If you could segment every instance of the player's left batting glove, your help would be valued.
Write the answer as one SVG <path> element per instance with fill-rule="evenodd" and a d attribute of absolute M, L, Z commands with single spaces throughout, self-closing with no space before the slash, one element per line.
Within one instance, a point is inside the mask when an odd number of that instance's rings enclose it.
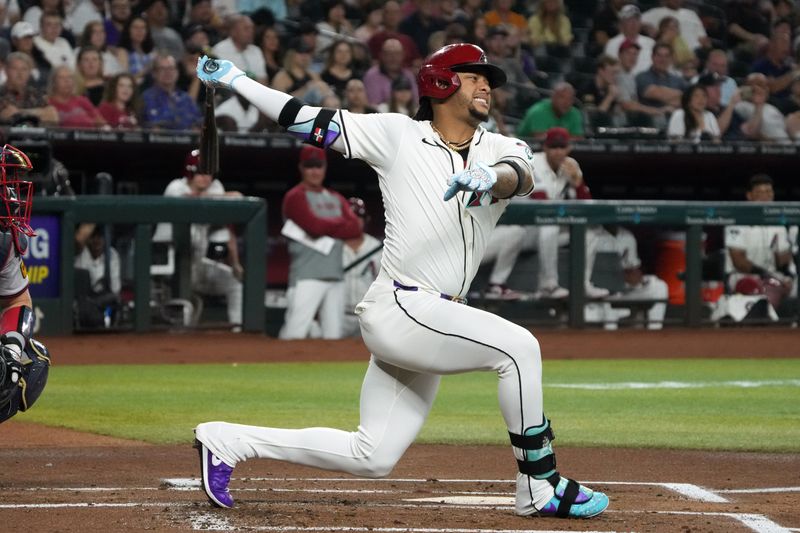
<path fill-rule="evenodd" d="M 243 71 L 236 67 L 232 62 L 227 60 L 213 59 L 204 55 L 199 58 L 196 70 L 198 78 L 207 86 L 214 88 L 232 89 L 233 82 L 239 77 L 245 75 Z"/>
<path fill-rule="evenodd" d="M 449 187 L 445 193 L 443 198 L 445 202 L 454 197 L 458 191 L 488 191 L 493 187 L 497 180 L 497 175 L 494 169 L 482 162 L 477 162 L 474 167 L 452 175 L 448 180 Z"/>

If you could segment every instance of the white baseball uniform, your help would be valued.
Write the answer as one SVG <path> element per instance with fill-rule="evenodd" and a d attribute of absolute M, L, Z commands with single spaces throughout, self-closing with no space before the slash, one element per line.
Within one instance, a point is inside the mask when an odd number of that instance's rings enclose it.
<path fill-rule="evenodd" d="M 466 163 L 443 143 L 427 121 L 417 121 L 399 114 L 352 114 L 341 109 L 333 118 L 341 127 L 341 134 L 331 146 L 348 157 L 365 160 L 377 173 L 385 210 L 386 234 L 380 274 L 357 307 L 363 339 L 372 354 L 361 390 L 360 424 L 355 432 L 327 428 L 281 429 L 217 422 L 199 424 L 195 435 L 228 466 L 253 457 L 281 460 L 368 477 L 387 476 L 421 429 L 436 396 L 441 375 L 480 370 L 497 372 L 499 405 L 509 431 L 519 435 L 544 423 L 539 342 L 529 331 L 496 315 L 453 301 L 466 295 L 496 224 L 509 201 L 493 198 L 490 193 L 459 192 L 451 201 L 442 201 L 451 175 L 482 162 L 491 165 L 510 159 L 533 177 L 532 154 L 526 143 L 478 128 L 473 137 Z M 530 515 L 554 497 L 551 484 L 519 472 L 517 479 L 517 514 Z M 276 118 L 283 104 L 276 105 L 277 93 L 242 78 L 235 90 L 249 98 L 271 118 Z M 295 120 L 298 124 L 319 111 L 305 106 Z M 517 460 L 525 457 L 521 448 L 513 447 Z"/>
<path fill-rule="evenodd" d="M 345 294 L 345 302 L 343 332 L 343 336 L 347 337 L 360 335 L 360 328 L 358 318 L 354 313 L 357 305 L 361 300 L 377 276 L 380 269 L 382 253 L 382 243 L 376 238 L 365 232 L 364 239 L 356 251 L 345 243 L 342 256 L 343 266 L 346 270 L 344 274 Z"/>
<path fill-rule="evenodd" d="M 745 251 L 748 259 L 754 264 L 772 272 L 777 271 L 776 254 L 792 251 L 792 246 L 786 226 L 726 226 L 725 231 L 725 248 L 730 249 L 736 249 Z M 725 253 L 725 269 L 729 289 L 733 290 L 740 279 L 752 275 L 738 272 L 734 266 L 729 253 Z"/>

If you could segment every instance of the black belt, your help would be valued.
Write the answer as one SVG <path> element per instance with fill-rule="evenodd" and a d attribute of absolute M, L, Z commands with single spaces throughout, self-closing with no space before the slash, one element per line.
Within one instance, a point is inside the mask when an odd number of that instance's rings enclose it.
<path fill-rule="evenodd" d="M 467 303 L 467 299 L 462 297 L 454 296 L 449 295 L 444 293 L 439 293 L 441 298 L 447 300 L 466 305 Z M 397 281 L 393 281 L 393 284 L 396 288 L 407 291 L 418 291 L 420 287 L 412 286 L 407 286 L 402 284 Z"/>

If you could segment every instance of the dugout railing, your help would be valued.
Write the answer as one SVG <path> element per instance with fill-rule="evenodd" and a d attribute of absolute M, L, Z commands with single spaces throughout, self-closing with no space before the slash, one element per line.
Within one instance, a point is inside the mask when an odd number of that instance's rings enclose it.
<path fill-rule="evenodd" d="M 41 225 L 40 235 L 32 240 L 26 259 L 33 298 L 41 326 L 40 334 L 52 335 L 72 333 L 73 326 L 75 231 L 79 223 L 122 224 L 134 226 L 133 326 L 135 331 L 142 332 L 152 329 L 151 290 L 152 238 L 155 225 L 162 222 L 173 224 L 173 240 L 176 252 L 175 269 L 179 295 L 190 294 L 191 261 L 190 224 L 197 223 L 220 225 L 235 224 L 244 226 L 243 331 L 264 333 L 265 329 L 264 297 L 266 273 L 267 206 L 263 199 L 250 197 L 213 199 L 123 195 L 74 197 L 36 197 L 33 202 L 34 229 Z M 51 285 L 44 295 L 38 294 L 47 280 Z"/>
<path fill-rule="evenodd" d="M 702 281 L 703 228 L 709 226 L 746 225 L 800 225 L 800 202 L 772 202 L 768 203 L 736 202 L 623 201 L 590 200 L 566 202 L 528 202 L 512 203 L 502 217 L 499 223 L 525 225 L 567 225 L 570 231 L 569 278 L 570 293 L 568 302 L 569 314 L 568 322 L 571 327 L 584 327 L 584 306 L 587 302 L 584 290 L 586 227 L 591 225 L 614 224 L 633 226 L 648 224 L 658 226 L 686 228 L 685 248 L 686 264 L 684 277 L 686 300 L 683 324 L 694 328 L 703 324 L 701 287 Z"/>

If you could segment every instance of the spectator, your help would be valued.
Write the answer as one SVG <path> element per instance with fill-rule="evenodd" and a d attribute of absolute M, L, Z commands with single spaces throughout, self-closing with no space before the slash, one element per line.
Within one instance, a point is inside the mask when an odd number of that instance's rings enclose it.
<path fill-rule="evenodd" d="M 320 76 L 323 81 L 339 96 L 343 97 L 345 86 L 349 80 L 355 78 L 360 78 L 360 74 L 354 70 L 353 51 L 353 45 L 348 41 L 340 40 L 333 43 L 328 50 L 325 67 Z"/>
<path fill-rule="evenodd" d="M 484 256 L 483 262 L 496 258 L 489 280 L 489 287 L 484 297 L 490 299 L 515 300 L 521 298 L 521 294 L 508 288 L 506 282 L 512 271 L 520 252 L 526 250 L 537 250 L 538 270 L 537 290 L 533 297 L 541 299 L 565 299 L 570 291 L 558 285 L 558 248 L 569 243 L 569 235 L 566 226 L 563 231 L 557 226 L 546 225 L 528 226 L 498 225 L 495 229 Z M 568 156 L 571 150 L 569 131 L 560 127 L 547 129 L 543 142 L 543 151 L 533 154 L 533 164 L 537 172 L 537 183 L 535 191 L 527 201 L 590 199 L 591 195 L 583 179 L 583 174 L 576 160 Z M 594 262 L 597 228 L 588 228 L 586 253 L 585 292 L 588 298 L 602 298 L 609 295 L 609 291 L 592 285 L 589 281 Z"/>
<path fill-rule="evenodd" d="M 454 14 L 454 15 L 457 20 L 468 21 L 483 20 L 483 14 L 484 0 L 462 0 L 456 8 Z"/>
<path fill-rule="evenodd" d="M 418 90 L 414 74 L 409 70 L 403 67 L 404 63 L 404 52 L 401 42 L 396 39 L 387 39 L 382 46 L 379 63 L 372 67 L 364 74 L 363 79 L 370 105 L 376 106 L 382 103 L 388 102 L 391 95 L 391 84 L 394 79 L 400 76 L 406 77 L 411 84 L 414 101 L 418 101 Z"/>
<path fill-rule="evenodd" d="M 705 85 L 695 84 L 685 90 L 681 99 L 681 108 L 674 111 L 671 115 L 667 130 L 667 137 L 673 140 L 685 140 L 696 143 L 710 140 L 716 142 L 720 141 L 721 135 L 720 128 L 714 115 L 707 107 L 708 101 L 708 95 Z"/>
<path fill-rule="evenodd" d="M 380 58 L 383 48 L 384 42 L 389 39 L 394 39 L 400 41 L 401 47 L 405 53 L 403 67 L 410 67 L 421 59 L 420 51 L 414 41 L 400 30 L 400 25 L 403 19 L 400 4 L 395 0 L 387 0 L 383 6 L 382 15 L 382 29 L 376 33 L 368 40 L 367 44 L 372 58 L 376 59 Z"/>
<path fill-rule="evenodd" d="M 122 62 L 125 59 L 120 59 L 120 53 L 115 47 L 113 50 L 108 47 L 106 41 L 106 33 L 102 21 L 91 21 L 86 24 L 79 40 L 79 44 L 80 48 L 76 50 L 76 57 L 80 54 L 80 50 L 86 47 L 94 47 L 100 52 L 102 63 L 102 72 L 105 77 L 110 77 L 122 72 Z"/>
<path fill-rule="evenodd" d="M 489 29 L 485 43 L 487 56 L 491 61 L 505 71 L 508 81 L 506 85 L 492 91 L 493 103 L 492 109 L 501 114 L 519 116 L 540 97 L 534 84 L 523 69 L 521 59 L 513 55 L 513 50 L 510 44 L 510 32 L 507 26 L 498 25 Z"/>
<path fill-rule="evenodd" d="M 436 32 L 444 30 L 446 26 L 445 21 L 438 16 L 435 10 L 434 0 L 415 0 L 416 10 L 402 21 L 399 27 L 399 31 L 411 37 L 416 46 L 417 50 L 426 56 L 433 51 L 428 49 L 428 43 L 431 35 Z M 502 1 L 511 1 L 509 0 L 499 0 Z M 380 102 L 372 102 L 376 104 Z"/>
<path fill-rule="evenodd" d="M 136 16 L 129 19 L 121 34 L 118 47 L 125 52 L 123 62 L 123 69 L 132 74 L 140 86 L 144 80 L 150 73 L 154 57 L 154 44 L 147 21 L 143 17 Z"/>
<path fill-rule="evenodd" d="M 316 45 L 315 55 L 319 57 L 325 57 L 329 47 L 336 42 L 348 37 L 353 37 L 354 29 L 346 17 L 346 6 L 344 0 L 324 0 L 322 4 L 325 20 L 317 23 L 317 29 L 319 32 Z"/>
<path fill-rule="evenodd" d="M 647 309 L 647 328 L 651 330 L 659 330 L 663 328 L 663 323 L 666 312 L 666 302 L 668 298 L 668 287 L 665 281 L 652 274 L 644 274 L 637 250 L 637 243 L 633 234 L 628 230 L 619 226 L 607 225 L 600 229 L 596 248 L 597 252 L 610 252 L 615 253 L 623 270 L 624 290 L 609 296 L 607 301 L 622 302 L 636 300 L 659 300 Z M 606 307 L 605 317 L 613 316 Z M 610 303 L 607 302 L 601 305 L 610 307 Z M 607 328 L 610 322 L 606 322 Z"/>
<path fill-rule="evenodd" d="M 562 49 L 561 56 L 569 56 L 569 48 L 573 40 L 572 28 L 571 23 L 565 12 L 563 0 L 541 0 L 538 4 L 535 14 L 528 19 L 528 28 L 530 39 L 530 44 L 534 46 L 547 45 L 553 47 L 558 47 Z"/>
<path fill-rule="evenodd" d="M 227 234 L 225 263 L 207 257 L 210 243 L 209 234 L 210 226 L 206 224 L 191 224 L 190 233 L 192 254 L 191 281 L 192 290 L 205 295 L 224 296 L 226 300 L 228 322 L 233 325 L 234 331 L 239 331 L 242 323 L 243 288 L 241 281 L 244 273 L 240 262 L 235 234 L 229 230 L 223 231 Z M 226 197 L 242 197 L 239 191 L 226 191 L 222 183 L 209 174 L 198 173 L 199 150 L 195 149 L 186 156 L 184 167 L 184 176 L 173 180 L 168 184 L 164 192 L 164 196 L 214 199 L 222 199 Z M 169 242 L 172 240 L 171 224 L 158 224 L 153 241 Z"/>
<path fill-rule="evenodd" d="M 105 13 L 105 0 L 79 0 L 67 18 L 67 24 L 75 36 L 84 34 L 86 25 L 91 22 L 98 22 L 102 24 Z"/>
<path fill-rule="evenodd" d="M 725 246 L 727 251 L 725 259 L 726 280 L 728 289 L 734 293 L 751 294 L 766 294 L 775 309 L 784 298 L 794 292 L 797 274 L 792 255 L 792 246 L 786 226 L 726 226 L 725 231 Z M 774 202 L 773 180 L 766 174 L 756 174 L 750 178 L 747 188 L 746 197 L 749 202 Z"/>
<path fill-rule="evenodd" d="M 672 49 L 674 60 L 677 70 L 681 70 L 685 64 L 698 61 L 696 56 L 686 43 L 680 32 L 679 22 L 677 18 L 671 16 L 667 16 L 662 18 L 658 25 L 657 33 L 655 35 L 655 39 L 656 43 L 668 45 Z"/>
<path fill-rule="evenodd" d="M 760 0 L 730 0 L 726 5 L 726 16 L 728 23 L 728 47 L 733 50 L 735 54 L 745 54 L 740 57 L 753 58 L 764 50 L 769 41 L 770 27 L 768 18 L 762 10 Z"/>
<path fill-rule="evenodd" d="M 51 67 L 64 66 L 74 67 L 74 61 L 75 55 L 72 47 L 66 39 L 60 36 L 63 28 L 62 23 L 63 19 L 59 14 L 46 12 L 41 15 L 40 34 L 34 37 L 34 44 L 42 53 Z"/>
<path fill-rule="evenodd" d="M 374 107 L 370 106 L 367 96 L 367 92 L 364 84 L 360 79 L 354 78 L 349 81 L 346 86 L 343 103 L 345 108 L 349 111 L 353 113 L 365 114 L 376 113 L 377 111 Z"/>
<path fill-rule="evenodd" d="M 383 15 L 383 8 L 378 2 L 368 4 L 366 10 L 366 14 L 361 25 L 355 29 L 353 36 L 366 46 L 369 40 L 375 35 L 383 29 L 382 23 Z"/>
<path fill-rule="evenodd" d="M 180 57 L 177 87 L 182 90 L 187 92 L 192 100 L 201 108 L 204 104 L 206 92 L 206 87 L 199 80 L 196 73 L 196 69 L 199 58 L 207 52 L 209 46 L 199 47 L 194 44 L 188 43 L 186 47 L 186 53 Z M 197 41 L 203 40 L 200 35 L 196 34 L 193 39 Z"/>
<path fill-rule="evenodd" d="M 215 107 L 216 124 L 221 131 L 226 131 L 242 133 L 255 132 L 261 132 L 268 128 L 269 124 L 266 116 L 247 100 L 236 93 Z"/>
<path fill-rule="evenodd" d="M 11 47 L 12 51 L 24 53 L 30 57 L 33 65 L 31 76 L 33 83 L 38 86 L 42 86 L 46 84 L 50 69 L 50 64 L 39 49 L 35 47 L 33 39 L 38 33 L 32 25 L 24 21 L 17 21 L 11 29 Z"/>
<path fill-rule="evenodd" d="M 58 126 L 65 128 L 99 128 L 107 124 L 97 110 L 87 98 L 76 93 L 76 75 L 69 67 L 61 66 L 52 70 L 48 90 L 48 103 L 58 111 Z"/>
<path fill-rule="evenodd" d="M 186 30 L 193 28 L 201 28 L 206 34 L 211 45 L 216 45 L 221 39 L 220 31 L 224 29 L 224 24 L 221 18 L 214 8 L 211 0 L 190 0 L 190 5 L 184 18 L 183 28 Z M 184 41 L 188 40 L 184 34 Z"/>
<path fill-rule="evenodd" d="M 791 57 L 791 36 L 781 32 L 776 32 L 771 35 L 765 56 L 755 62 L 752 67 L 752 72 L 761 73 L 766 77 L 770 92 L 770 103 L 780 108 L 789 95 L 789 87 L 794 80 L 800 77 L 800 67 L 795 64 Z"/>
<path fill-rule="evenodd" d="M 393 80 L 391 96 L 389 102 L 379 104 L 377 108 L 377 112 L 383 112 L 398 113 L 413 117 L 416 113 L 417 107 L 416 102 L 413 97 L 412 87 L 407 78 L 401 76 Z"/>
<path fill-rule="evenodd" d="M 680 107 L 682 95 L 687 83 L 680 77 L 672 74 L 673 56 L 671 48 L 663 44 L 656 44 L 653 49 L 651 66 L 647 71 L 639 73 L 636 77 L 637 94 L 640 102 L 646 105 L 663 109 L 666 114 Z"/>
<path fill-rule="evenodd" d="M 577 90 L 578 99 L 582 101 L 589 117 L 593 127 L 618 125 L 624 122 L 621 109 L 619 105 L 620 91 L 617 85 L 617 81 L 620 70 L 620 63 L 617 59 L 603 55 L 597 60 L 597 69 L 595 75 Z"/>
<path fill-rule="evenodd" d="M 166 53 L 176 58 L 182 57 L 185 51 L 181 35 L 174 29 L 169 26 L 170 18 L 170 10 L 167 0 L 143 0 L 139 5 L 144 7 L 143 13 L 148 23 L 151 35 L 155 48 L 162 53 Z"/>
<path fill-rule="evenodd" d="M 711 43 L 701 20 L 696 12 L 683 6 L 683 0 L 661 0 L 662 6 L 651 8 L 642 15 L 642 22 L 645 29 L 651 36 L 656 34 L 662 20 L 668 16 L 676 19 L 682 39 L 688 47 L 689 52 L 693 52 L 699 48 L 710 48 Z M 679 57 L 676 50 L 676 58 Z"/>
<path fill-rule="evenodd" d="M 103 101 L 97 109 L 111 128 L 128 129 L 138 128 L 141 103 L 137 93 L 137 87 L 134 77 L 127 73 L 120 73 L 109 80 L 104 94 Z"/>
<path fill-rule="evenodd" d="M 514 0 L 493 0 L 493 9 L 487 12 L 484 16 L 487 26 L 490 28 L 497 25 L 504 24 L 515 26 L 523 32 L 527 31 L 528 27 L 528 22 L 523 15 L 512 10 Z"/>
<path fill-rule="evenodd" d="M 613 57 L 619 58 L 619 51 L 622 43 L 627 40 L 636 43 L 639 47 L 640 53 L 634 71 L 636 73 L 643 72 L 650 68 L 652 60 L 652 53 L 655 43 L 653 39 L 645 35 L 641 35 L 641 12 L 637 6 L 633 4 L 628 4 L 619 10 L 619 21 L 620 33 L 608 40 L 604 50 L 605 55 Z"/>
<path fill-rule="evenodd" d="M 586 52 L 588 56 L 593 57 L 599 56 L 604 50 L 608 41 L 619 33 L 619 12 L 622 7 L 627 4 L 629 0 L 609 0 L 601 4 L 602 8 L 598 10 L 593 18 Z"/>
<path fill-rule="evenodd" d="M 361 302 L 366 292 L 380 271 L 383 243 L 362 229 L 361 234 L 357 237 L 344 240 L 343 252 L 342 256 L 343 264 L 345 290 L 345 302 L 343 324 L 343 337 L 360 336 L 359 320 L 354 312 L 356 305 Z M 369 218 L 364 201 L 360 198 L 352 197 L 347 200 L 352 211 L 362 222 L 364 229 L 369 224 Z"/>
<path fill-rule="evenodd" d="M 525 114 L 523 119 L 519 124 L 516 131 L 517 135 L 523 137 L 531 137 L 542 139 L 548 129 L 555 127 L 561 127 L 566 129 L 572 137 L 583 137 L 584 133 L 583 118 L 581 113 L 573 104 L 575 96 L 575 91 L 572 85 L 566 82 L 559 82 L 553 89 L 551 98 L 544 99 L 530 107 Z"/>
<path fill-rule="evenodd" d="M 784 116 L 776 107 L 769 103 L 769 87 L 766 77 L 760 73 L 751 73 L 746 79 L 745 85 L 741 90 L 742 100 L 735 105 L 735 113 L 745 121 L 741 126 L 741 130 L 746 139 L 773 142 L 788 142 L 789 138 L 786 128 Z"/>
<path fill-rule="evenodd" d="M 259 48 L 254 45 L 254 25 L 250 17 L 243 15 L 233 15 L 228 18 L 227 25 L 229 37 L 216 44 L 212 49 L 213 56 L 223 59 L 230 60 L 244 70 L 247 75 L 259 82 L 266 85 L 268 81 L 264 57 Z"/>
<path fill-rule="evenodd" d="M 346 199 L 336 192 L 323 186 L 327 167 L 326 151 L 305 144 L 301 149 L 299 161 L 300 183 L 288 191 L 283 200 L 284 233 L 290 233 L 289 250 L 291 259 L 289 274 L 288 304 L 285 321 L 279 335 L 280 339 L 302 339 L 308 336 L 312 321 L 318 312 L 323 338 L 332 339 L 342 338 L 343 309 L 345 305 L 345 289 L 343 269 L 343 239 L 357 238 L 363 232 L 363 223 L 351 210 Z M 331 248 L 324 250 L 313 246 L 321 241 L 331 243 Z M 297 228 L 292 233 L 288 228 Z"/>
<path fill-rule="evenodd" d="M 198 129 L 202 119 L 202 115 L 196 103 L 187 92 L 177 88 L 178 68 L 174 57 L 167 55 L 157 55 L 153 62 L 153 85 L 143 92 L 143 119 L 145 127 L 156 129 L 175 130 L 185 130 Z"/>
<path fill-rule="evenodd" d="M 312 105 L 317 105 L 328 93 L 332 92 L 329 86 L 314 72 L 310 70 L 313 49 L 305 41 L 296 41 L 293 46 L 287 50 L 284 56 L 284 68 L 278 72 L 272 82 L 271 87 L 279 91 L 285 92 Z"/>
<path fill-rule="evenodd" d="M 104 21 L 104 28 L 106 32 L 106 41 L 109 46 L 121 46 L 120 41 L 123 34 L 132 14 L 131 5 L 131 0 L 111 0 L 109 4 L 109 15 Z"/>
<path fill-rule="evenodd" d="M 62 24 L 61 30 L 67 31 L 65 24 L 67 13 L 65 7 L 65 2 L 62 0 L 39 0 L 33 2 L 24 12 L 22 20 L 29 23 L 35 28 L 41 28 L 41 19 L 43 14 L 51 14 L 60 16 Z"/>
<path fill-rule="evenodd" d="M 704 73 L 713 73 L 722 78 L 721 91 L 721 98 L 720 103 L 724 106 L 728 106 L 734 92 L 739 88 L 735 80 L 729 76 L 728 67 L 728 57 L 726 51 L 719 49 L 712 49 L 709 53 L 706 59 Z"/>
<path fill-rule="evenodd" d="M 287 4 L 287 0 L 238 0 L 235 5 L 238 10 L 243 13 L 251 14 L 257 17 L 266 11 L 270 13 L 272 17 L 263 17 L 267 20 L 272 21 L 269 25 L 272 25 L 276 21 L 282 21 L 287 18 L 288 14 Z"/>
<path fill-rule="evenodd" d="M 727 140 L 738 140 L 742 139 L 741 131 L 742 119 L 734 112 L 735 106 L 741 99 L 738 87 L 734 92 L 729 101 L 729 105 L 723 105 L 721 99 L 724 79 L 714 72 L 707 72 L 699 77 L 697 83 L 705 87 L 708 96 L 707 109 L 714 114 L 717 121 L 722 139 Z"/>
<path fill-rule="evenodd" d="M 103 64 L 100 53 L 96 48 L 89 46 L 80 49 L 77 56 L 76 70 L 77 76 L 77 82 L 76 93 L 87 97 L 93 106 L 98 106 L 102 100 L 105 89 L 105 79 L 103 69 Z"/>
<path fill-rule="evenodd" d="M 119 254 L 115 248 L 106 242 L 104 228 L 93 223 L 80 224 L 75 233 L 75 253 L 74 268 L 87 271 L 89 279 L 88 294 L 76 295 L 78 322 L 82 327 L 109 327 L 117 318 L 120 305 L 121 281 L 121 264 Z"/>
<path fill-rule="evenodd" d="M 268 27 L 263 29 L 257 42 L 260 42 L 260 49 L 264 58 L 267 75 L 267 80 L 273 80 L 281 68 L 281 64 L 283 59 L 283 51 L 281 45 L 280 37 L 277 30 L 273 27 Z"/>
<path fill-rule="evenodd" d="M 47 103 L 46 98 L 41 90 L 29 84 L 33 67 L 33 61 L 30 56 L 20 52 L 12 52 L 6 59 L 5 64 L 6 82 L 0 89 L 0 118 L 4 123 L 11 124 L 31 117 L 41 125 L 54 125 L 58 123 L 58 114 L 55 108 Z"/>

